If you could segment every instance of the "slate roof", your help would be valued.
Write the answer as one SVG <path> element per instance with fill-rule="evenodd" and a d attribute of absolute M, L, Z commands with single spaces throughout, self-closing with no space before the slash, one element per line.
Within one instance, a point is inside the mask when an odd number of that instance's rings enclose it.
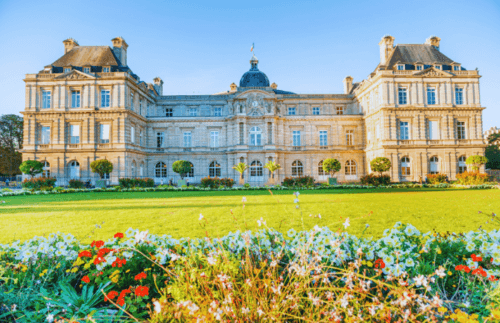
<path fill-rule="evenodd" d="M 398 44 L 394 49 L 389 59 L 388 64 L 384 67 L 387 69 L 393 69 L 395 64 L 399 63 L 402 64 L 413 64 L 417 63 L 426 64 L 444 64 L 449 65 L 455 62 L 449 58 L 433 46 L 426 44 Z"/>
<path fill-rule="evenodd" d="M 109 46 L 76 46 L 53 63 L 51 64 L 56 67 L 75 66 L 81 67 L 84 66 L 122 66 L 120 60 L 115 56 L 113 52 Z"/>

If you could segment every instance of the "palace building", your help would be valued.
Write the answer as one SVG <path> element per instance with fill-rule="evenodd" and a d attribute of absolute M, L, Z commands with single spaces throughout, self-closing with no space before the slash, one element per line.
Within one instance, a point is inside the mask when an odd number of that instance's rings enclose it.
<path fill-rule="evenodd" d="M 246 162 L 249 167 L 244 176 L 247 183 L 261 185 L 268 181 L 269 172 L 262 166 L 271 159 L 283 167 L 276 172 L 279 181 L 292 176 L 311 175 L 319 182 L 328 180 L 321 163 L 326 158 L 337 158 L 343 166 L 337 175 L 339 181 L 357 181 L 370 171 L 369 162 L 376 157 L 389 157 L 393 166 L 389 172 L 393 181 L 417 181 L 431 173 L 445 173 L 451 180 L 466 169 L 465 160 L 470 155 L 483 154 L 486 146 L 483 137 L 478 70 L 469 70 L 440 52 L 440 38 L 432 36 L 423 44 L 394 44 L 394 36 L 384 36 L 380 42 L 380 62 L 364 81 L 356 82 L 348 75 L 344 80 L 344 94 L 299 94 L 279 89 L 258 67 L 259 60 L 254 56 L 250 59 L 250 69 L 240 78 L 239 85 L 232 83 L 229 91 L 206 95 L 169 95 L 160 77 L 155 78 L 152 83 L 145 83 L 127 64 L 127 44 L 122 37 L 112 38 L 112 46 L 80 46 L 75 39 L 64 40 L 64 55 L 37 73 L 26 75 L 23 160 L 38 160 L 45 163 L 45 174 L 56 177 L 60 186 L 72 178 L 96 180 L 98 176 L 90 172 L 90 163 L 97 159 L 108 159 L 115 165 L 109 181 L 115 184 L 121 177 L 152 177 L 157 183 L 180 179 L 172 170 L 173 162 L 181 159 L 191 162 L 193 169 L 188 176 L 190 182 L 198 182 L 205 176 L 231 177 L 237 180 L 240 174 L 231 168 L 239 162 Z"/>

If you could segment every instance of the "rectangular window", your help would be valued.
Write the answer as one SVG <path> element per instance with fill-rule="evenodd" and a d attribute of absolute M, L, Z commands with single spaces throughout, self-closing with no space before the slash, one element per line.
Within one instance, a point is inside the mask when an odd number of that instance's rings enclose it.
<path fill-rule="evenodd" d="M 462 105 L 463 103 L 463 88 L 458 88 L 458 86 L 455 90 L 455 99 L 456 105 Z"/>
<path fill-rule="evenodd" d="M 90 67 L 84 67 L 83 70 L 84 73 L 90 73 Z"/>
<path fill-rule="evenodd" d="M 50 127 L 46 126 L 42 126 L 41 131 L 41 144 L 50 144 Z"/>
<path fill-rule="evenodd" d="M 104 144 L 109 143 L 109 140 L 110 136 L 109 137 L 110 129 L 110 125 L 108 124 L 101 124 L 100 127 L 100 143 Z"/>
<path fill-rule="evenodd" d="M 192 139 L 191 132 L 184 132 L 183 137 L 183 145 L 185 148 L 189 148 L 192 147 Z"/>
<path fill-rule="evenodd" d="M 440 139 L 439 130 L 439 122 L 434 120 L 429 120 L 428 123 L 428 139 L 431 140 L 436 140 Z"/>
<path fill-rule="evenodd" d="M 165 138 L 164 132 L 157 132 L 157 148 L 163 148 L 164 146 L 164 136 Z"/>
<path fill-rule="evenodd" d="M 219 146 L 219 132 L 217 131 L 211 131 L 210 137 L 211 139 L 211 147 L 214 148 L 218 148 Z"/>
<path fill-rule="evenodd" d="M 294 107 L 289 107 L 288 110 L 288 115 L 296 115 L 296 108 Z"/>
<path fill-rule="evenodd" d="M 397 65 L 397 70 L 404 70 L 404 65 Z"/>
<path fill-rule="evenodd" d="M 69 73 L 71 70 L 71 68 L 64 68 L 64 73 Z"/>
<path fill-rule="evenodd" d="M 301 146 L 301 131 L 293 131 L 293 146 Z"/>
<path fill-rule="evenodd" d="M 399 125 L 400 129 L 399 136 L 400 134 L 399 139 L 402 140 L 409 140 L 409 122 L 400 121 Z"/>
<path fill-rule="evenodd" d="M 243 123 L 239 123 L 239 144 L 242 145 L 244 144 L 244 127 Z"/>
<path fill-rule="evenodd" d="M 407 89 L 405 88 L 399 88 L 398 93 L 398 102 L 400 105 L 404 105 L 407 104 Z"/>
<path fill-rule="evenodd" d="M 221 107 L 218 107 L 214 108 L 214 116 L 222 116 L 222 109 Z"/>
<path fill-rule="evenodd" d="M 319 115 L 320 113 L 320 108 L 318 107 L 313 107 L 313 111 L 312 109 L 313 115 Z"/>
<path fill-rule="evenodd" d="M 78 144 L 80 143 L 79 138 L 80 140 L 80 126 L 78 125 L 71 125 L 70 128 L 70 143 L 73 144 Z"/>
<path fill-rule="evenodd" d="M 143 144 L 143 132 L 144 131 L 140 130 L 140 137 L 139 135 L 140 139 L 139 144 L 141 147 Z"/>
<path fill-rule="evenodd" d="M 344 114 L 344 110 L 343 106 L 337 106 L 336 109 L 336 114 L 338 115 L 342 115 Z"/>
<path fill-rule="evenodd" d="M 130 102 L 130 106 L 131 110 L 134 110 L 134 93 L 131 93 Z"/>
<path fill-rule="evenodd" d="M 427 90 L 427 103 L 428 105 L 432 105 L 436 104 L 436 89 L 431 87 L 428 87 Z"/>
<path fill-rule="evenodd" d="M 327 146 L 328 144 L 328 135 L 327 131 L 319 131 L 319 136 L 320 146 Z"/>
<path fill-rule="evenodd" d="M 441 70 L 442 66 L 440 65 L 436 65 L 435 68 L 439 70 Z"/>
<path fill-rule="evenodd" d="M 108 67 L 103 67 L 103 73 L 109 73 L 110 72 L 110 68 Z"/>
<path fill-rule="evenodd" d="M 197 109 L 195 108 L 190 108 L 189 111 L 189 116 L 193 117 L 196 116 L 197 116 Z"/>
<path fill-rule="evenodd" d="M 354 142 L 353 138 L 354 134 L 354 130 L 346 130 L 346 145 L 351 146 L 352 146 Z"/>
<path fill-rule="evenodd" d="M 110 107 L 110 90 L 101 90 L 101 107 Z"/>
<path fill-rule="evenodd" d="M 423 70 L 423 66 L 421 65 L 417 65 L 416 68 L 416 70 Z"/>
<path fill-rule="evenodd" d="M 466 139 L 466 126 L 465 122 L 458 121 L 457 124 L 457 130 L 456 128 L 457 134 L 457 139 Z"/>
<path fill-rule="evenodd" d="M 460 66 L 455 65 L 453 69 L 455 70 L 453 71 L 459 71 L 460 70 Z"/>
<path fill-rule="evenodd" d="M 135 144 L 135 128 L 133 125 L 131 128 L 131 143 Z"/>
<path fill-rule="evenodd" d="M 51 106 L 51 92 L 49 91 L 42 91 L 42 108 L 45 109 L 49 109 Z"/>
<path fill-rule="evenodd" d="M 80 100 L 81 94 L 80 96 L 80 91 L 72 91 L 72 108 L 79 108 L 80 106 Z"/>
<path fill-rule="evenodd" d="M 165 112 L 165 116 L 168 117 L 173 117 L 173 108 L 166 108 Z"/>

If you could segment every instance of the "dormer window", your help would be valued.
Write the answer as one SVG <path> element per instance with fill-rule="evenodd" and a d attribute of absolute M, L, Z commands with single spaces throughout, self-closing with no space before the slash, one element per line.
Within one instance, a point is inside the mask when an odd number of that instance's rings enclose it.
<path fill-rule="evenodd" d="M 434 67 L 439 70 L 443 69 L 442 68 L 442 66 L 440 65 L 435 65 Z"/>
<path fill-rule="evenodd" d="M 454 71 L 460 71 L 460 66 L 458 65 L 454 65 L 453 68 Z"/>
<path fill-rule="evenodd" d="M 423 70 L 423 65 L 418 64 L 417 66 L 416 64 L 416 70 Z"/>
<path fill-rule="evenodd" d="M 105 73 L 109 73 L 110 71 L 110 67 L 103 67 L 103 68 L 102 72 Z"/>
<path fill-rule="evenodd" d="M 405 70 L 405 66 L 402 64 L 398 64 L 397 66 L 397 70 Z"/>
<path fill-rule="evenodd" d="M 71 70 L 71 68 L 69 67 L 65 67 L 64 69 L 64 73 L 69 73 Z"/>
<path fill-rule="evenodd" d="M 84 67 L 83 70 L 84 73 L 90 73 L 90 67 Z"/>

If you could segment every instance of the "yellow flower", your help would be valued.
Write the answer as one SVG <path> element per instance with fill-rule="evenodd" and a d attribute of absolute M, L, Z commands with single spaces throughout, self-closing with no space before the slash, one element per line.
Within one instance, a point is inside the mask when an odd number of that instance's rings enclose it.
<path fill-rule="evenodd" d="M 373 267 L 373 263 L 370 261 L 368 261 L 367 264 L 368 267 Z"/>
<path fill-rule="evenodd" d="M 46 269 L 40 273 L 39 276 L 42 277 L 46 274 L 48 270 Z"/>
<path fill-rule="evenodd" d="M 61 267 L 61 265 L 62 264 L 58 263 L 55 268 L 57 269 Z"/>
<path fill-rule="evenodd" d="M 453 272 L 449 271 L 446 273 L 450 276 L 453 274 L 451 273 Z"/>
<path fill-rule="evenodd" d="M 22 270 L 21 268 L 22 272 L 26 272 L 28 268 L 28 267 L 23 265 Z"/>
<path fill-rule="evenodd" d="M 441 307 L 437 310 L 441 313 L 446 313 L 447 312 L 447 308 L 443 307 Z"/>
<path fill-rule="evenodd" d="M 116 277 L 115 275 L 112 279 L 111 277 L 111 280 L 113 283 L 117 283 L 119 279 L 119 278 L 118 274 Z"/>
<path fill-rule="evenodd" d="M 75 268 L 72 268 L 70 272 L 73 273 L 74 273 L 78 272 L 78 268 L 77 267 L 73 267 Z"/>
<path fill-rule="evenodd" d="M 126 273 L 130 272 L 130 269 L 129 269 L 125 271 L 127 272 Z"/>

